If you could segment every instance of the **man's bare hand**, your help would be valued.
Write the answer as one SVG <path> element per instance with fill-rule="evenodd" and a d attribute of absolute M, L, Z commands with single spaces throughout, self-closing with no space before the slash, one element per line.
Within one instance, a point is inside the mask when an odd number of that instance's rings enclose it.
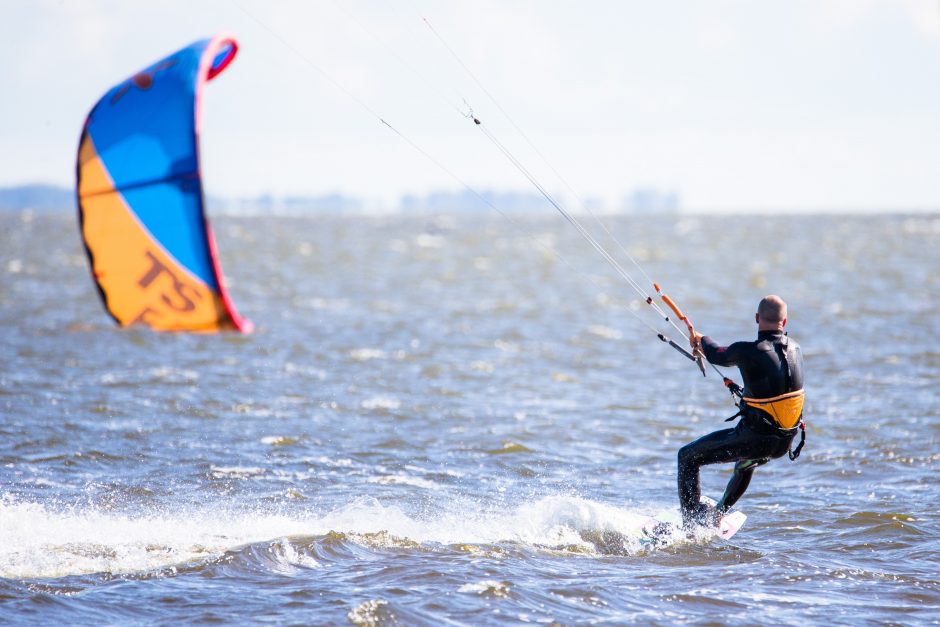
<path fill-rule="evenodd" d="M 693 356 L 696 358 L 704 358 L 704 355 L 701 344 L 701 340 L 703 336 L 703 334 L 693 331 L 690 335 L 689 340 L 692 351 Z"/>

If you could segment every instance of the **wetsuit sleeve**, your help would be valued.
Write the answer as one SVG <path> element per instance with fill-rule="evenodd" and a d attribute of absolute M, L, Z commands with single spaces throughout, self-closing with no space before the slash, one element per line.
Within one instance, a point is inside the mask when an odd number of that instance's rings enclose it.
<path fill-rule="evenodd" d="M 742 348 L 746 343 L 737 342 L 726 347 L 720 345 L 708 336 L 702 336 L 702 348 L 705 356 L 708 361 L 713 364 L 726 367 L 739 365 L 740 360 L 743 356 Z"/>

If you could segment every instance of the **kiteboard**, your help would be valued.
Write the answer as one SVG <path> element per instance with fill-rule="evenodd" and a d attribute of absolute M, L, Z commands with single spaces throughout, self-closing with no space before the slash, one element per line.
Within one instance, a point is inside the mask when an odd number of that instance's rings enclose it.
<path fill-rule="evenodd" d="M 665 543 L 682 529 L 681 519 L 677 516 L 665 516 L 660 519 L 649 517 L 641 524 L 640 531 L 644 539 L 655 544 Z M 718 534 L 722 539 L 727 540 L 734 536 L 742 527 L 747 517 L 742 511 L 733 510 L 724 514 L 720 519 L 717 528 Z M 712 507 L 716 507 L 716 502 L 711 498 L 703 496 L 699 501 Z"/>

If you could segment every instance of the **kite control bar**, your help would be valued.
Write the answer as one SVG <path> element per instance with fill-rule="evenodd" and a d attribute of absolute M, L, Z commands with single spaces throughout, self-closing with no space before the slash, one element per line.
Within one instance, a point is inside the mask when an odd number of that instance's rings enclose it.
<path fill-rule="evenodd" d="M 669 344 L 669 345 L 689 359 L 696 362 L 696 357 L 688 351 L 671 339 L 666 337 L 663 333 L 657 333 L 657 337 L 662 341 Z"/>
<path fill-rule="evenodd" d="M 688 329 L 690 339 L 693 338 L 695 333 L 693 324 L 689 320 L 670 297 L 661 290 L 659 284 L 654 282 L 653 285 L 656 291 L 660 296 L 662 300 L 666 303 L 679 319 L 685 323 Z M 704 377 L 706 374 L 703 357 L 700 355 L 689 355 L 691 359 L 696 362 Z"/>

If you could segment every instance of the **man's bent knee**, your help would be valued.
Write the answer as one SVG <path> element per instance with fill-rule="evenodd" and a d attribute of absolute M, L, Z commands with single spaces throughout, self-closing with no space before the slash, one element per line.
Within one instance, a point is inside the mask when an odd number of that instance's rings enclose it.
<path fill-rule="evenodd" d="M 757 467 L 765 464 L 770 461 L 767 457 L 762 459 L 747 459 L 739 461 L 735 464 L 734 471 L 736 473 L 751 471 Z"/>
<path fill-rule="evenodd" d="M 680 448 L 677 456 L 679 467 L 686 466 L 694 462 L 695 458 L 698 457 L 694 443 L 690 443 Z"/>

